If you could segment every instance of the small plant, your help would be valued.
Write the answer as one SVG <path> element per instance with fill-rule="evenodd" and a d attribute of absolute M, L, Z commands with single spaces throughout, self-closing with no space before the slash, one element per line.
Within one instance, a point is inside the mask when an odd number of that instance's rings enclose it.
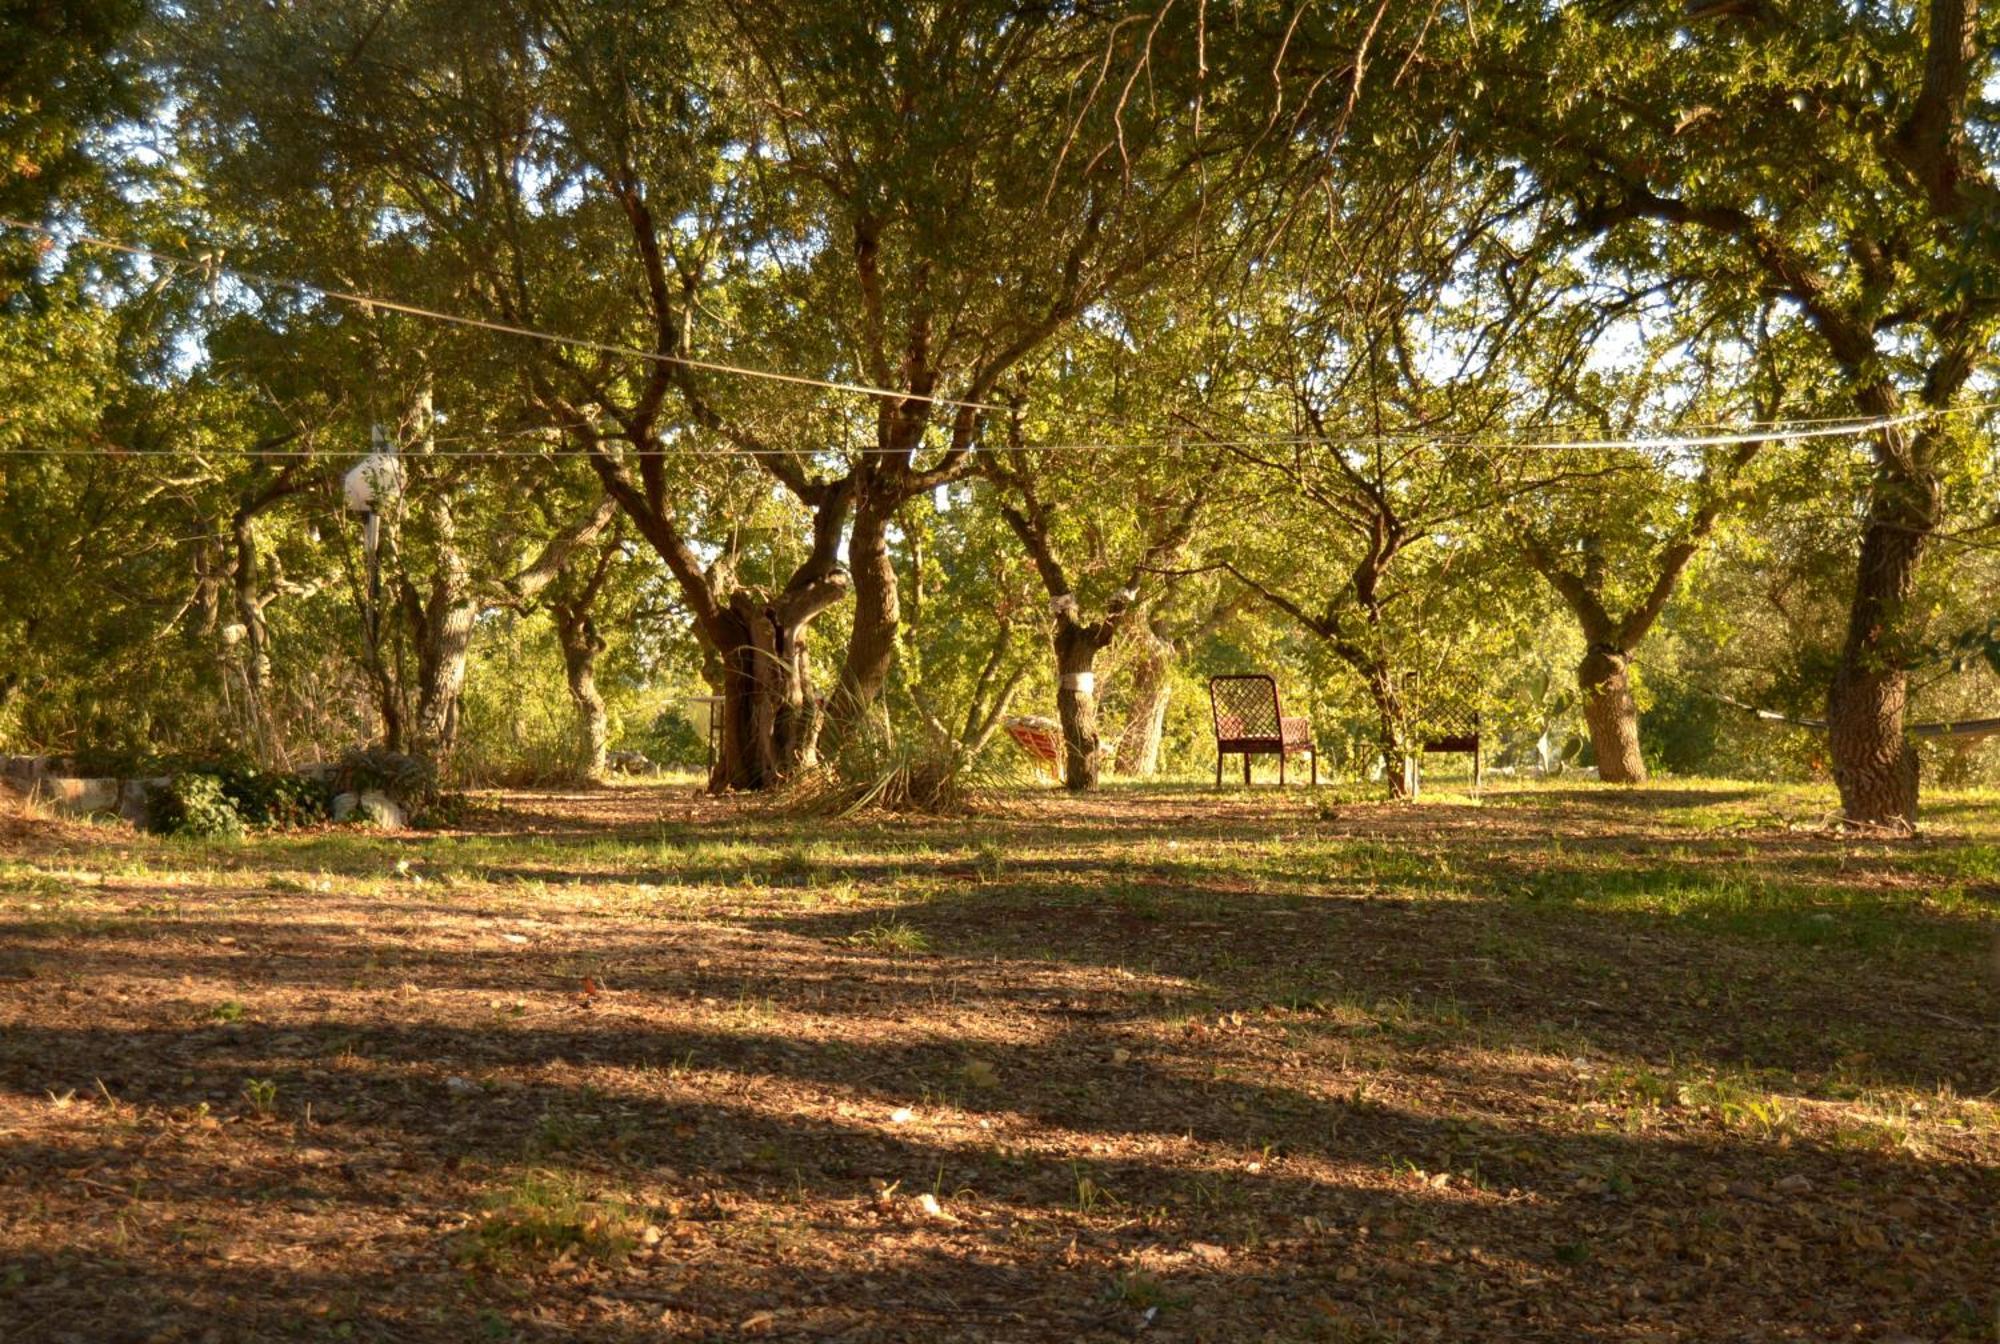
<path fill-rule="evenodd" d="M 215 1021 L 223 1023 L 234 1023 L 241 1022 L 247 1013 L 241 1001 L 229 1000 L 215 1006 L 208 1015 Z"/>
<path fill-rule="evenodd" d="M 266 1118 L 272 1115 L 275 1109 L 278 1087 L 277 1081 L 269 1078 L 257 1079 L 246 1079 L 241 1090 L 245 1101 L 255 1115 Z"/>
<path fill-rule="evenodd" d="M 532 1157 L 546 1157 L 553 1154 L 583 1152 L 615 1153 L 623 1149 L 630 1137 L 629 1129 L 594 1111 L 551 1106 L 539 1117 L 525 1144 L 526 1151 Z"/>
<path fill-rule="evenodd" d="M 621 1262 L 638 1244 L 645 1231 L 645 1223 L 632 1208 L 615 1201 L 590 1198 L 578 1177 L 558 1172 L 534 1172 L 488 1200 L 484 1217 L 468 1231 L 461 1249 L 464 1261 L 499 1269 L 526 1259 L 552 1259 L 566 1254 L 578 1259 L 609 1263 Z"/>
<path fill-rule="evenodd" d="M 304 776 L 246 768 L 221 770 L 215 774 L 224 793 L 246 826 L 258 829 L 288 829 L 316 824 L 330 816 L 332 792 L 326 784 Z"/>
<path fill-rule="evenodd" d="M 1072 1169 L 1076 1184 L 1076 1209 L 1079 1214 L 1087 1216 L 1094 1212 L 1100 1204 L 1113 1204 L 1117 1202 L 1108 1190 L 1073 1164 Z"/>
<path fill-rule="evenodd" d="M 419 758 L 378 749 L 368 748 L 349 751 L 340 762 L 334 787 L 337 792 L 382 792 L 414 815 L 436 800 L 439 786 L 435 767 Z"/>
<path fill-rule="evenodd" d="M 1152 1311 L 1179 1306 L 1187 1300 L 1187 1295 L 1173 1292 L 1165 1282 L 1156 1275 L 1142 1271 L 1133 1271 L 1120 1277 L 1115 1284 L 1115 1295 L 1120 1302 L 1139 1309 Z"/>
<path fill-rule="evenodd" d="M 929 949 L 929 939 L 923 931 L 894 919 L 863 929 L 847 939 L 852 945 L 879 951 L 899 953 L 919 953 Z"/>

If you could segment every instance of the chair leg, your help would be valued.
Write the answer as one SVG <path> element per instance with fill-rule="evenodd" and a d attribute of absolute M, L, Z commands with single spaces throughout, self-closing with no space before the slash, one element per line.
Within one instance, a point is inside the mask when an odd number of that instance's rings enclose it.
<path fill-rule="evenodd" d="M 1316 747 L 1309 749 L 1311 787 L 1317 788 L 1317 756 Z"/>
<path fill-rule="evenodd" d="M 1286 786 L 1286 753 L 1281 749 L 1278 754 L 1279 760 L 1278 782 L 1281 790 Z"/>

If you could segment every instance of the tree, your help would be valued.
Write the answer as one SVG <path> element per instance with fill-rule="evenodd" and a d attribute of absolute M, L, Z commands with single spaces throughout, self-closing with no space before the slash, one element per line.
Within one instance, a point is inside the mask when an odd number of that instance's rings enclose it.
<path fill-rule="evenodd" d="M 1631 677 L 1633 655 L 1667 608 L 1687 569 L 1725 514 L 1744 505 L 1755 491 L 1745 474 L 1766 445 L 1759 437 L 1706 446 L 1674 439 L 1715 437 L 1714 425 L 1742 421 L 1769 425 L 1785 406 L 1780 343 L 1770 332 L 1768 307 L 1742 332 L 1725 311 L 1695 307 L 1676 287 L 1619 286 L 1614 275 L 1588 279 L 1573 265 L 1525 261 L 1506 290 L 1509 306 L 1532 310 L 1511 341 L 1511 360 L 1539 392 L 1529 414 L 1509 417 L 1516 433 L 1589 435 L 1612 441 L 1639 435 L 1659 442 L 1658 448 L 1591 450 L 1602 471 L 1521 493 L 1507 474 L 1533 470 L 1532 456 L 1496 454 L 1496 517 L 1534 571 L 1551 586 L 1580 627 L 1584 648 L 1575 674 L 1600 780 L 1617 783 L 1643 783 L 1646 767 Z M 1623 352 L 1616 364 L 1595 355 L 1607 343 Z"/>
<path fill-rule="evenodd" d="M 1063 729 L 1065 786 L 1074 792 L 1098 786 L 1101 767 L 1095 661 L 1145 605 L 1143 590 L 1160 586 L 1159 572 L 1169 567 L 1193 536 L 1197 517 L 1215 482 L 1217 463 L 1199 463 L 1177 453 L 1133 454 L 1112 473 L 1057 449 L 1039 453 L 1026 448 L 1019 412 L 1011 420 L 1008 452 L 988 454 L 981 468 L 996 489 L 998 510 L 1033 563 L 1049 600 L 1050 636 L 1056 665 L 1058 716 Z M 1083 574 L 1118 583 L 1113 591 L 1081 594 L 1061 551 L 1076 553 Z M 1130 507 L 1111 507 L 1103 493 L 1112 487 Z M 1054 501 L 1063 500 L 1071 507 L 1059 510 Z"/>
<path fill-rule="evenodd" d="M 135 113 L 143 100 L 136 65 L 126 43 L 144 8 L 140 0 L 106 0 L 90 4 L 10 4 L 0 15 L 0 170 L 0 216 L 34 220 L 96 177 L 102 162 L 88 154 L 91 138 L 103 128 Z"/>
<path fill-rule="evenodd" d="M 1719 306 L 1764 293 L 1782 298 L 1842 379 L 1852 407 L 1880 425 L 1870 436 L 1875 472 L 1840 660 L 1827 699 L 1834 770 L 1847 820 L 1858 825 L 1913 826 L 1917 809 L 1916 753 L 1902 732 L 1917 625 L 1912 603 L 1922 561 L 1941 522 L 1942 479 L 1967 442 L 1951 412 L 1964 403 L 1975 368 L 1993 358 L 2000 305 L 2000 195 L 1991 148 L 1998 126 L 1986 93 L 2000 67 L 2000 26 L 1972 0 L 1936 0 L 1911 24 L 1900 11 L 1856 11 L 1847 6 L 1707 5 L 1639 12 L 1515 7 L 1463 28 L 1453 57 L 1434 61 L 1436 104 L 1465 129 L 1465 147 L 1483 163 L 1525 167 L 1524 189 L 1569 200 L 1578 235 L 1600 240 L 1599 255 L 1698 283 Z"/>

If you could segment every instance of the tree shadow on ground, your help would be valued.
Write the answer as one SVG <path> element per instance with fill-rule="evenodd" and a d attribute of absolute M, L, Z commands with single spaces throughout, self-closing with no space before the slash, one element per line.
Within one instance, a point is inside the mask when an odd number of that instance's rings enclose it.
<path fill-rule="evenodd" d="M 1336 880 L 1318 858 L 1236 874 L 1228 850 L 1183 863 L 1158 845 L 1196 832 L 1116 817 L 998 831 L 1042 845 L 1149 843 L 1147 853 L 980 857 L 980 827 L 938 828 L 926 840 L 942 882 L 904 892 L 866 834 L 825 828 L 790 886 L 752 891 L 695 919 L 640 899 L 566 904 L 390 884 L 358 896 L 280 889 L 209 911 L 191 889 L 172 915 L 0 925 L 0 952 L 20 977 L 0 985 L 0 1337 L 25 1339 L 522 1338 L 1182 1339 L 1985 1338 L 2000 1188 L 1980 1135 L 1950 1136 L 1885 1117 L 1849 1131 L 1819 1115 L 1847 1083 L 1992 1087 L 1994 997 L 1973 956 L 1898 955 L 1835 940 L 1813 947 L 1704 929 L 1686 917 L 1521 901 L 1490 883 L 1532 852 L 1533 826 L 1514 826 L 1477 872 L 1427 873 L 1391 843 Z M 539 1172 L 575 1181 L 590 1205 L 555 1232 L 630 1217 L 630 1255 L 536 1247 L 491 1257 L 545 1211 L 526 1199 Z M 595 835 L 550 846 L 550 869 L 606 883 Z M 1338 843 L 1440 842 L 1401 820 L 1360 818 Z M 1273 848 L 1312 825 L 1300 817 L 1246 821 L 1229 837 Z M 358 871 L 436 847 L 400 841 L 350 855 Z M 297 870 L 297 857 L 250 853 L 248 872 Z M 1601 851 L 1671 842 L 1636 833 L 1598 836 Z"/>
<path fill-rule="evenodd" d="M 1531 1116 L 1425 1111 L 1268 1081 L 1202 1075 L 1200 1051 L 1131 1060 L 1098 1092 L 1105 1042 L 1094 1026 L 1062 1025 L 1038 1041 L 977 1046 L 1006 1091 L 946 1098 L 936 1090 L 965 1046 L 949 1041 L 844 1045 L 837 1057 L 731 1033 L 615 1027 L 579 1021 L 573 1027 L 486 1031 L 327 1022 L 309 1046 L 343 1042 L 344 1068 L 301 1062 L 270 1028 L 233 1033 L 228 1048 L 176 1053 L 178 1034 L 30 1029 L 10 1038 L 0 1077 L 19 1089 L 19 1059 L 63 1059 L 80 1075 L 121 1081 L 104 1103 L 123 1135 L 86 1144 L 6 1140 L 0 1151 L 14 1201 L 80 1201 L 85 1220 L 141 1222 L 148 1206 L 178 1210 L 180 1232 L 143 1260 L 38 1250 L 15 1234 L 13 1288 L 0 1312 L 29 1338 L 85 1337 L 91 1301 L 123 1300 L 135 1330 L 220 1311 L 238 1337 L 307 1337 L 448 1338 L 481 1308 L 534 1339 L 554 1324 L 506 1293 L 507 1273 L 463 1268 L 507 1173 L 553 1166 L 580 1172 L 595 1186 L 638 1188 L 633 1215 L 687 1232 L 634 1276 L 608 1263 L 535 1298 L 566 1303 L 560 1330 L 639 1338 L 626 1307 L 686 1313 L 697 1332 L 731 1329 L 763 1312 L 840 1305 L 872 1339 L 958 1329 L 960 1338 L 1034 1338 L 1058 1319 L 1071 1337 L 1141 1325 L 1130 1277 L 1158 1265 L 1150 1294 L 1173 1303 L 1164 1337 L 1240 1338 L 1244 1327 L 1326 1314 L 1396 1320 L 1398 1288 L 1444 1276 L 1460 1320 L 1546 1340 L 1737 1313 L 1787 1331 L 1906 1321 L 1911 1308 L 1975 1319 L 1988 1285 L 1922 1251 L 1937 1236 L 1979 1237 L 2000 1189 L 1992 1169 L 1805 1143 L 1718 1142 L 1713 1134 L 1547 1131 Z M 269 1070 L 285 1119 L 232 1119 L 234 1158 L 219 1171 L 213 1152 L 136 1103 L 134 1069 L 172 1074 L 188 1095 L 221 1096 L 250 1071 Z M 329 1276 L 234 1263 L 237 1248 L 188 1229 L 269 1224 L 275 1258 L 310 1264 L 312 1217 L 329 1210 L 371 1218 L 373 1271 Z M 945 1191 L 952 1223 L 933 1222 L 873 1193 L 880 1181 Z M 921 1088 L 938 1099 L 899 1124 L 888 1104 Z M 859 1102 L 847 1116 L 805 1103 L 828 1087 Z M 487 1085 L 467 1092 L 448 1081 L 476 1062 Z M 1639 1263 L 1650 1285 L 1665 1255 L 1672 1273 L 1627 1298 Z M 692 1062 L 672 1081 L 648 1073 L 677 1058 Z M 1086 1189 L 1116 1217 L 1085 1217 Z M 1725 1280 L 1702 1268 L 1719 1257 L 1733 1264 Z"/>

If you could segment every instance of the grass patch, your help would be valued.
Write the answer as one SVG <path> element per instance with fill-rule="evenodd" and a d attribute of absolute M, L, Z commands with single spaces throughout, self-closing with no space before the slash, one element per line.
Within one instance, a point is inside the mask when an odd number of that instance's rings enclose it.
<path fill-rule="evenodd" d="M 929 951 L 932 943 L 923 930 L 893 918 L 861 930 L 849 936 L 848 941 L 851 945 L 870 950 L 898 954 L 914 954 Z"/>
<path fill-rule="evenodd" d="M 604 1264 L 619 1264 L 643 1242 L 648 1224 L 640 1212 L 619 1200 L 594 1197 L 581 1177 L 561 1171 L 543 1170 L 524 1174 L 505 1189 L 488 1198 L 482 1214 L 460 1239 L 460 1262 L 496 1270 L 582 1261 Z"/>

